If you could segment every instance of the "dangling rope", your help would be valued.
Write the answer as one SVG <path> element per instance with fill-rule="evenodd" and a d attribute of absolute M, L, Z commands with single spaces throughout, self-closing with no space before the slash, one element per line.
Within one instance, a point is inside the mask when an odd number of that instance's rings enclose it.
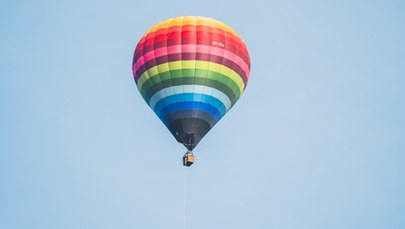
<path fill-rule="evenodd" d="M 186 209 L 187 205 L 187 173 L 188 167 L 184 166 L 184 188 L 183 192 L 184 190 L 183 197 L 183 229 L 186 229 L 186 218 L 187 214 L 186 216 L 187 210 L 186 212 L 187 208 Z"/>

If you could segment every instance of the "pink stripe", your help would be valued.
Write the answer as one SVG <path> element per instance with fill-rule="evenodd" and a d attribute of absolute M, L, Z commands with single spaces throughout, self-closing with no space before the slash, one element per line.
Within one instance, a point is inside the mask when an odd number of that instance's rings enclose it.
<path fill-rule="evenodd" d="M 207 54 L 211 54 L 223 57 L 232 61 L 241 67 L 246 73 L 247 77 L 249 77 L 249 68 L 248 64 L 243 61 L 243 59 L 236 55 L 234 53 L 219 47 L 204 45 L 186 44 L 188 45 L 177 45 L 166 47 L 159 48 L 149 52 L 138 58 L 137 62 L 133 65 L 133 72 L 136 72 L 139 68 L 141 66 L 146 62 L 158 57 L 170 54 L 186 52 L 194 52 Z"/>

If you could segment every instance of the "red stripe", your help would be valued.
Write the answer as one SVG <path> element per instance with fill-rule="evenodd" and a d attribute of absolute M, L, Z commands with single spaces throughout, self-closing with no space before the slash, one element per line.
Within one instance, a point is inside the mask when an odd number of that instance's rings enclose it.
<path fill-rule="evenodd" d="M 215 36 L 211 37 L 204 37 L 204 39 L 200 39 L 196 41 L 195 37 L 183 37 L 179 36 L 171 39 L 164 39 L 154 40 L 150 39 L 145 42 L 146 46 L 138 46 L 135 52 L 134 57 L 134 63 L 142 56 L 146 53 L 154 50 L 159 48 L 177 45 L 187 44 L 208 45 L 213 46 L 212 40 L 219 41 L 225 44 L 224 49 L 229 51 L 240 57 L 247 63 L 250 65 L 250 60 L 248 56 L 246 56 L 240 51 L 242 47 L 241 46 L 237 47 L 231 45 L 225 41 L 225 42 L 222 41 Z M 146 43 L 150 40 L 150 44 Z"/>
<path fill-rule="evenodd" d="M 192 27 L 196 29 L 192 30 L 180 30 L 181 27 L 171 27 L 167 29 L 162 29 L 148 34 L 142 38 L 137 47 L 134 54 L 134 61 L 135 61 L 146 52 L 151 51 L 157 48 L 165 47 L 173 45 L 186 44 L 196 44 L 213 45 L 213 42 L 220 42 L 226 45 L 223 48 L 234 53 L 239 56 L 245 61 L 250 64 L 250 59 L 245 45 L 237 37 L 232 34 L 228 32 L 223 31 L 219 29 L 214 29 L 210 27 L 202 26 L 184 26 L 187 27 Z M 219 30 L 228 35 L 223 36 L 223 34 L 212 32 L 213 31 L 217 31 Z"/>
<path fill-rule="evenodd" d="M 221 34 L 232 37 L 238 42 L 243 43 L 243 42 L 239 36 L 237 36 L 230 32 L 222 29 L 218 27 L 214 27 L 201 25 L 197 26 L 193 25 L 186 25 L 182 26 L 173 26 L 159 29 L 154 32 L 150 32 L 150 34 L 157 34 L 155 35 L 171 33 L 173 32 L 176 33 L 184 31 L 204 31 L 208 32 Z"/>
<path fill-rule="evenodd" d="M 228 42 L 235 43 L 243 44 L 243 53 L 248 56 L 248 53 L 245 46 L 244 47 L 244 42 L 238 37 L 226 31 L 224 31 L 218 28 L 209 27 L 205 26 L 182 26 L 184 27 L 177 26 L 173 26 L 175 27 L 164 28 L 150 33 L 145 36 L 144 37 L 148 39 L 153 39 L 153 40 L 157 39 L 154 37 L 160 37 L 162 36 L 170 38 L 174 36 L 176 37 L 183 33 L 185 37 L 188 34 L 192 36 L 196 36 L 195 34 L 197 33 L 197 40 L 200 35 L 218 34 L 223 36 L 221 37 L 225 37 L 229 38 Z M 142 45 L 142 39 L 139 43 L 139 45 Z"/>

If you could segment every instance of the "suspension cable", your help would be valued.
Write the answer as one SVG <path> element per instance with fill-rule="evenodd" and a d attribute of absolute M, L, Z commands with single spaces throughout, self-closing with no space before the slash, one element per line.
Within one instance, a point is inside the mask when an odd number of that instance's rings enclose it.
<path fill-rule="evenodd" d="M 184 181 L 183 198 L 183 229 L 186 229 L 186 225 L 187 207 L 187 173 L 188 167 L 184 166 Z"/>

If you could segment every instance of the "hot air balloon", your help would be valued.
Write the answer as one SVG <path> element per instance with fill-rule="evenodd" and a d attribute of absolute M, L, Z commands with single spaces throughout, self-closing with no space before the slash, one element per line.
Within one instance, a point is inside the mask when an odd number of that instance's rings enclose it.
<path fill-rule="evenodd" d="M 192 151 L 200 141 L 213 127 L 232 107 L 237 101 L 245 90 L 248 81 L 250 70 L 250 58 L 245 44 L 242 39 L 232 28 L 221 22 L 210 18 L 189 16 L 173 18 L 157 24 L 147 31 L 140 40 L 135 49 L 132 67 L 134 80 L 140 93 L 146 102 L 165 125 L 179 143 L 183 144 L 189 150 L 183 158 L 183 165 L 190 166 L 194 161 Z"/>

